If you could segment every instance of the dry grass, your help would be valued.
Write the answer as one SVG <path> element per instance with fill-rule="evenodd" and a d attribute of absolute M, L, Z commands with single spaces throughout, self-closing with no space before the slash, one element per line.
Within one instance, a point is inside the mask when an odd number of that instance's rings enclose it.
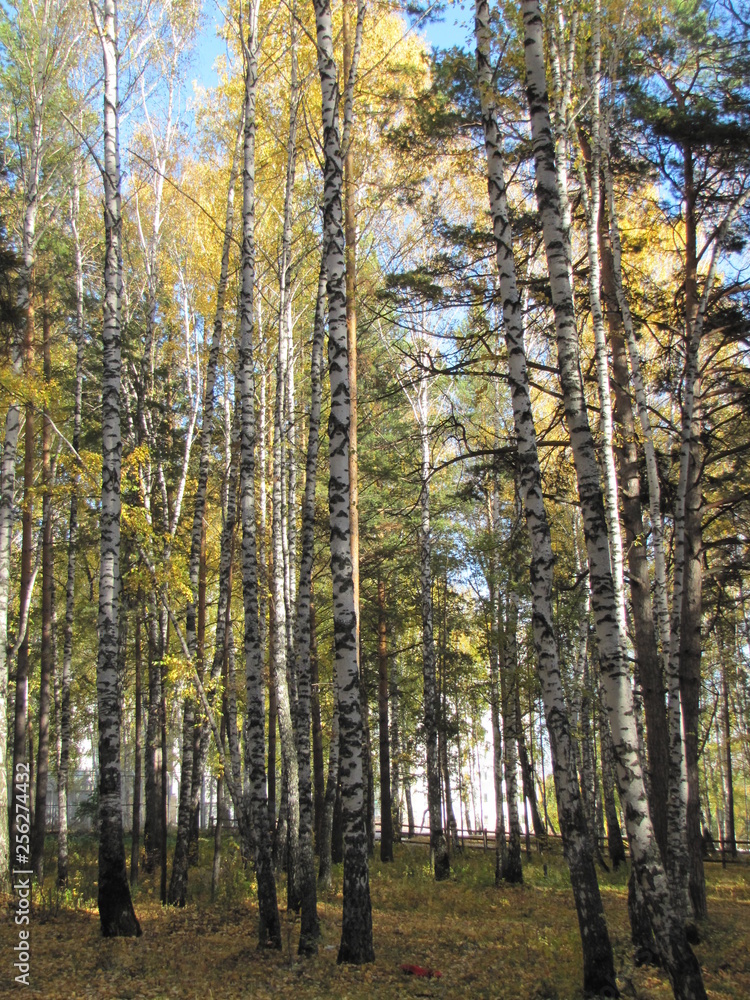
<path fill-rule="evenodd" d="M 328 997 L 349 1000 L 425 997 L 479 1000 L 572 1000 L 581 996 L 580 941 L 567 875 L 559 858 L 549 858 L 546 876 L 538 855 L 525 864 L 525 886 L 497 890 L 492 883 L 492 854 L 472 851 L 454 858 L 454 876 L 449 882 L 437 885 L 431 880 L 424 848 L 402 845 L 393 865 L 372 864 L 371 877 L 376 963 L 359 968 L 336 965 L 341 913 L 340 870 L 331 893 L 319 901 L 322 935 L 318 957 L 298 961 L 296 954 L 298 924 L 283 915 L 285 944 L 282 953 L 259 952 L 256 947 L 257 920 L 252 883 L 231 849 L 224 866 L 222 888 L 215 903 L 209 903 L 210 845 L 202 843 L 202 864 L 191 872 L 191 903 L 182 911 L 162 909 L 152 880 L 145 880 L 135 893 L 135 905 L 144 931 L 141 940 L 101 940 L 95 906 L 95 845 L 90 841 L 77 842 L 76 877 L 64 897 L 49 889 L 37 893 L 32 926 L 32 984 L 24 996 L 49 1000 L 221 1000 Z M 719 1000 L 746 1000 L 750 995 L 750 866 L 708 866 L 710 916 L 698 950 L 710 996 Z M 619 985 L 624 997 L 658 1000 L 672 995 L 660 971 L 633 968 L 627 922 L 625 873 L 601 876 L 605 907 L 615 950 Z M 0 996 L 17 992 L 12 976 L 12 946 L 18 940 L 9 905 L 0 927 Z M 429 980 L 407 977 L 399 969 L 403 962 L 439 969 L 442 978 Z"/>

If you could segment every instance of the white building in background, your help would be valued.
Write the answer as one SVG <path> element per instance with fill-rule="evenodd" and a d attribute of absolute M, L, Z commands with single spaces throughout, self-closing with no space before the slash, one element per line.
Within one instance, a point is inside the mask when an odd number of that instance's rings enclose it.
<path fill-rule="evenodd" d="M 465 760 L 462 775 L 451 772 L 451 795 L 459 836 L 471 832 L 485 830 L 493 834 L 496 826 L 496 808 L 494 788 L 494 756 L 492 739 L 491 714 L 489 708 L 480 722 L 484 736 L 478 740 L 469 764 Z M 412 805 L 416 832 L 429 832 L 426 775 L 420 771 L 413 775 L 411 790 Z M 522 827 L 524 822 L 524 808 L 521 776 L 519 767 L 517 787 L 519 792 L 518 806 Z M 403 788 L 401 794 L 401 810 L 404 829 L 407 825 L 407 811 Z M 380 817 L 380 802 L 376 799 L 376 819 Z M 507 805 L 504 801 L 506 830 L 508 825 Z M 459 802 L 461 806 L 459 817 Z"/>
<path fill-rule="evenodd" d="M 91 737 L 83 736 L 77 745 L 77 766 L 69 772 L 68 793 L 68 826 L 74 830 L 95 830 L 97 821 L 96 798 L 98 779 L 97 761 L 93 751 Z M 121 795 L 123 826 L 124 832 L 131 832 L 133 816 L 134 766 L 134 748 L 123 741 L 121 748 Z M 168 827 L 176 826 L 178 817 L 180 770 L 179 744 L 173 744 L 170 760 L 175 765 L 169 769 L 167 788 L 167 817 Z M 58 828 L 58 810 L 57 785 L 54 773 L 50 770 L 46 807 L 46 827 L 49 832 L 56 832 Z M 215 815 L 215 781 L 206 776 L 201 800 L 202 810 L 201 826 L 205 828 L 211 815 Z M 141 770 L 141 831 L 145 820 L 145 768 Z"/>

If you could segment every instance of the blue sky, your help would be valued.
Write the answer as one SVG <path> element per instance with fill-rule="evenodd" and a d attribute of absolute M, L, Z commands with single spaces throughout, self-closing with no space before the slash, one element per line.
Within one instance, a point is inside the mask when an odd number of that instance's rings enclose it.
<path fill-rule="evenodd" d="M 196 46 L 189 76 L 203 86 L 212 87 L 217 84 L 218 79 L 213 67 L 217 58 L 225 52 L 224 42 L 217 37 L 216 29 L 220 16 L 219 8 L 215 0 L 206 0 L 204 7 L 204 27 L 199 36 Z M 454 0 L 447 8 L 441 20 L 418 29 L 420 34 L 435 47 L 464 46 L 473 28 L 473 6 L 465 0 Z"/>

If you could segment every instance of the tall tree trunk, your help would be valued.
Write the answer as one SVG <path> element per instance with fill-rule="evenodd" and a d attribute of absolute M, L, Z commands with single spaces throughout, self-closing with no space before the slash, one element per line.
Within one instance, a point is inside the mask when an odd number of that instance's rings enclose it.
<path fill-rule="evenodd" d="M 411 794 L 411 785 L 409 777 L 405 777 L 404 782 L 404 791 L 407 809 L 407 818 L 408 838 L 411 839 L 415 836 L 415 824 Z"/>
<path fill-rule="evenodd" d="M 726 833 L 725 838 L 726 848 L 732 858 L 737 858 L 737 844 L 735 828 L 734 806 L 733 769 L 731 742 L 731 721 L 729 705 L 729 689 L 727 661 L 724 657 L 724 649 L 720 647 L 721 656 L 722 686 L 721 694 L 722 702 L 722 708 L 721 712 L 726 776 Z"/>
<path fill-rule="evenodd" d="M 324 171 L 324 216 L 329 324 L 329 368 L 331 387 L 331 405 L 329 423 L 329 453 L 330 471 L 329 496 L 331 560 L 333 587 L 335 664 L 337 679 L 341 749 L 340 771 L 344 833 L 344 873 L 342 933 L 337 961 L 359 964 L 374 960 L 364 807 L 365 803 L 362 745 L 363 720 L 360 705 L 356 608 L 354 596 L 349 509 L 350 504 L 349 449 L 351 418 L 348 377 L 349 367 L 346 331 L 346 302 L 344 244 L 341 204 L 342 162 L 338 123 L 338 88 L 329 0 L 315 0 L 318 64 L 321 82 L 325 162 Z M 361 23 L 358 18 L 358 32 L 361 38 Z"/>
<path fill-rule="evenodd" d="M 436 881 L 446 880 L 450 874 L 450 860 L 442 820 L 439 747 L 438 742 L 439 708 L 437 685 L 435 647 L 433 633 L 433 614 L 429 483 L 431 471 L 430 450 L 427 422 L 427 390 L 426 375 L 420 379 L 418 391 L 419 397 L 421 452 L 420 588 L 421 592 L 423 684 L 425 746 L 426 752 L 427 791 L 430 826 L 430 853 Z"/>
<path fill-rule="evenodd" d="M 20 644 L 16 662 L 16 684 L 14 714 L 13 771 L 14 776 L 20 763 L 25 765 L 32 748 L 27 746 L 29 679 L 29 623 L 34 555 L 32 534 L 33 518 L 34 417 L 34 403 L 28 400 L 25 408 L 26 412 L 24 442 L 24 492 L 22 516 L 22 542 L 19 605 L 22 610 L 19 616 Z M 24 369 L 28 372 L 33 372 L 34 352 L 34 309 L 31 299 L 34 292 L 30 292 L 26 317 L 27 321 L 24 340 Z M 15 845 L 17 841 L 18 809 L 16 785 L 13 781 L 12 786 L 10 823 L 10 843 Z"/>
<path fill-rule="evenodd" d="M 267 804 L 269 827 L 274 838 L 274 860 L 276 855 L 275 835 L 277 815 L 277 749 L 278 715 L 274 664 L 273 657 L 269 655 L 268 662 L 268 737 L 267 760 Z M 268 632 L 268 649 L 272 648 L 275 641 L 274 633 L 276 628 L 274 606 L 273 601 L 269 601 Z M 273 573 L 273 553 L 272 548 L 269 556 L 270 564 L 269 578 Z"/>
<path fill-rule="evenodd" d="M 311 580 L 310 609 L 310 670 L 311 692 L 312 738 L 314 801 L 314 840 L 316 853 L 320 856 L 320 850 L 325 794 L 325 776 L 323 750 L 323 735 L 320 704 L 319 663 L 316 640 L 315 611 Z"/>
<path fill-rule="evenodd" d="M 244 624 L 244 647 L 247 707 L 245 721 L 245 765 L 249 783 L 248 811 L 253 830 L 259 906 L 259 944 L 281 949 L 281 935 L 267 814 L 265 753 L 265 705 L 258 608 L 258 573 L 255 510 L 255 447 L 256 443 L 253 348 L 253 300 L 255 276 L 255 161 L 257 66 L 258 39 L 257 34 L 258 0 L 252 0 L 249 12 L 248 40 L 245 46 L 246 67 L 243 166 L 243 213 L 240 310 L 241 314 L 237 395 L 241 408 L 240 469 Z"/>
<path fill-rule="evenodd" d="M 679 670 L 679 690 L 682 712 L 685 765 L 687 788 L 685 824 L 688 858 L 688 883 L 692 911 L 699 920 L 707 916 L 707 905 L 700 818 L 699 767 L 700 723 L 702 588 L 703 553 L 703 509 L 702 486 L 703 450 L 700 440 L 700 418 L 701 396 L 699 357 L 704 313 L 698 295 L 698 267 L 696 206 L 698 195 L 696 187 L 692 146 L 687 141 L 683 147 L 685 226 L 685 331 L 686 353 L 685 381 L 682 402 L 682 439 L 680 470 L 680 486 L 683 480 L 683 464 L 687 465 L 683 500 L 678 491 L 677 505 L 684 502 L 683 523 L 683 591 L 679 635 L 673 634 L 672 642 L 678 646 Z M 674 605 L 678 598 L 673 593 L 673 629 L 675 628 Z M 675 535 L 679 531 L 675 514 Z M 677 566 L 677 538 L 675 560 Z M 710 288 L 711 278 L 705 288 Z"/>
<path fill-rule="evenodd" d="M 592 714 L 592 690 L 588 655 L 584 651 L 581 681 L 581 693 L 579 726 L 580 730 L 580 781 L 585 813 L 594 856 L 599 862 L 603 863 L 597 834 L 596 799 L 596 764 L 595 735 Z"/>
<path fill-rule="evenodd" d="M 49 737 L 50 685 L 55 666 L 54 606 L 55 600 L 54 561 L 54 515 L 52 503 L 53 474 L 51 453 L 52 433 L 48 402 L 43 410 L 42 451 L 44 495 L 43 499 L 42 582 L 42 628 L 36 794 L 33 838 L 32 845 L 32 865 L 39 883 L 44 882 L 44 849 L 46 826 L 46 810 L 49 762 Z M 43 365 L 45 386 L 49 388 L 51 377 L 51 332 L 47 293 L 45 289 L 43 315 Z"/>
<path fill-rule="evenodd" d="M 331 880 L 334 814 L 335 803 L 337 795 L 337 786 L 339 782 L 339 765 L 340 741 L 338 698 L 336 693 L 333 713 L 329 748 L 328 771 L 323 814 L 322 814 L 319 859 L 319 882 L 326 891 L 330 890 Z"/>
<path fill-rule="evenodd" d="M 523 883 L 523 874 L 521 860 L 521 833 L 518 809 L 517 774 L 517 748 L 518 744 L 516 728 L 515 692 L 518 682 L 518 653 L 517 640 L 518 596 L 510 592 L 507 603 L 507 617 L 501 678 L 501 700 L 504 738 L 504 765 L 509 825 L 509 838 L 507 854 L 501 872 L 502 880 L 512 884 Z"/>
<path fill-rule="evenodd" d="M 613 956 L 600 895 L 575 770 L 573 748 L 558 659 L 552 612 L 552 577 L 554 561 L 550 531 L 543 500 L 537 444 L 528 379 L 521 303 L 517 288 L 511 229 L 509 225 L 503 154 L 498 130 L 490 54 L 489 10 L 487 0 L 476 0 L 475 15 L 478 72 L 488 170 L 488 189 L 503 305 L 503 315 L 519 468 L 519 484 L 531 542 L 532 570 L 533 635 L 550 741 L 563 845 L 570 872 L 582 940 L 585 992 L 617 994 Z M 560 247 L 564 262 L 564 242 L 561 236 Z"/>
<path fill-rule="evenodd" d="M 219 887 L 222 859 L 222 831 L 223 821 L 222 812 L 224 808 L 222 791 L 223 789 L 223 779 L 218 777 L 216 787 L 216 807 L 217 811 L 216 815 L 214 831 L 214 851 L 212 865 L 211 890 L 211 900 L 214 901 Z"/>
<path fill-rule="evenodd" d="M 296 525 L 296 504 L 295 403 L 292 266 L 292 238 L 297 149 L 297 123 L 300 87 L 298 82 L 296 0 L 292 1 L 290 9 L 290 80 L 286 175 L 279 273 L 278 362 L 274 425 L 274 495 L 274 516 L 273 531 L 280 533 L 280 550 L 283 554 L 281 595 L 284 603 L 283 632 L 286 698 L 289 704 L 290 737 L 285 751 L 286 720 L 280 716 L 280 731 L 282 739 L 282 764 L 287 775 L 292 796 L 289 832 L 289 865 L 288 894 L 294 910 L 299 908 L 297 883 L 299 875 L 299 789 L 297 775 L 287 770 L 296 766 L 296 738 L 297 682 L 294 643 L 297 536 Z"/>
<path fill-rule="evenodd" d="M 196 865 L 199 861 L 199 845 L 201 821 L 201 791 L 204 786 L 205 767 L 209 749 L 209 724 L 207 719 L 202 719 L 195 725 L 194 736 L 194 751 L 191 787 L 191 810 L 190 837 L 188 849 L 188 865 Z M 206 544 L 207 521 L 203 518 L 200 547 L 200 565 L 198 583 L 198 597 L 196 645 L 196 656 L 195 665 L 202 682 L 205 670 L 206 591 L 207 583 Z"/>
<path fill-rule="evenodd" d="M 604 171 L 607 207 L 609 220 L 609 237 L 614 288 L 625 335 L 636 407 L 643 440 L 643 449 L 646 462 L 654 567 L 654 602 L 656 610 L 655 629 L 664 666 L 664 674 L 668 673 L 668 664 L 670 641 L 670 617 L 668 605 L 666 560 L 663 521 L 661 513 L 661 492 L 658 467 L 646 393 L 642 377 L 633 321 L 623 283 L 622 266 L 622 253 L 612 171 L 609 159 L 609 128 L 604 131 L 605 148 Z M 605 296 L 608 277 L 608 254 L 604 253 Z M 668 754 L 668 737 L 661 737 L 666 758 Z"/>
<path fill-rule="evenodd" d="M 539 812 L 535 780 L 533 770 L 526 747 L 523 730 L 520 697 L 520 687 L 517 685 L 515 702 L 516 720 L 516 731 L 518 738 L 518 745 L 519 761 L 521 770 L 524 801 L 531 808 L 533 830 L 541 850 L 547 846 L 547 835 L 545 825 Z"/>
<path fill-rule="evenodd" d="M 599 229 L 601 190 L 601 151 L 600 140 L 601 118 L 601 0 L 595 0 L 591 41 L 592 57 L 592 69 L 590 103 L 591 113 L 591 160 L 589 176 L 590 192 L 587 185 L 583 161 L 580 166 L 580 186 L 586 224 L 589 271 L 589 298 L 594 335 L 595 355 L 600 410 L 599 429 L 601 438 L 600 461 L 605 512 L 610 553 L 611 572 L 620 639 L 624 656 L 627 634 L 624 585 L 624 562 L 622 536 L 620 522 L 618 481 L 615 464 L 613 419 L 608 354 L 601 297 L 601 269 Z M 563 207 L 562 214 L 565 219 L 567 210 Z"/>
<path fill-rule="evenodd" d="M 620 491 L 627 552 L 631 602 L 633 618 L 637 675 L 642 689 L 646 719 L 649 785 L 649 805 L 655 832 L 663 859 L 667 857 L 668 737 L 663 663 L 660 657 L 651 598 L 651 585 L 641 505 L 641 484 L 635 420 L 629 392 L 629 373 L 622 317 L 617 298 L 612 253 L 602 230 L 600 234 L 602 267 L 603 297 L 612 354 L 612 379 L 614 394 L 614 416 L 619 432 L 617 436 Z"/>
<path fill-rule="evenodd" d="M 362 22 L 359 16 L 356 29 L 358 37 L 353 37 L 350 12 L 353 0 L 343 0 L 342 9 L 343 55 L 343 75 L 345 83 L 343 152 L 343 207 L 344 211 L 346 319 L 350 418 L 349 441 L 349 513 L 351 540 L 352 575 L 356 621 L 357 659 L 361 669 L 361 658 L 359 654 L 360 627 L 359 526 L 358 454 L 358 383 L 356 285 L 356 188 L 354 178 L 354 161 L 352 135 L 353 124 L 354 88 L 361 45 Z M 364 11 L 364 5 L 360 2 L 359 7 Z"/>
<path fill-rule="evenodd" d="M 602 778 L 602 788 L 607 828 L 608 852 L 612 866 L 615 871 L 627 860 L 614 795 L 614 786 L 615 778 L 614 771 L 615 763 L 611 735 L 609 729 L 609 721 L 599 700 L 600 738 Z"/>
<path fill-rule="evenodd" d="M 317 681 L 317 660 L 313 655 L 312 575 L 314 556 L 315 499 L 320 433 L 323 355 L 325 331 L 325 310 L 326 278 L 324 253 L 321 260 L 315 313 L 311 365 L 311 395 L 301 536 L 301 558 L 295 627 L 295 670 L 298 694 L 297 715 L 297 746 L 299 769 L 299 867 L 297 883 L 301 907 L 299 954 L 313 954 L 317 952 L 317 942 L 320 932 L 317 911 L 313 840 L 313 799 L 310 764 L 310 723 L 313 680 Z M 318 728 L 320 724 L 319 701 L 315 690 Z M 318 750 L 322 757 L 322 745 Z"/>
<path fill-rule="evenodd" d="M 393 862 L 393 828 L 391 794 L 389 722 L 387 627 L 385 585 L 381 574 L 378 579 L 378 658 L 379 682 L 378 688 L 380 781 L 380 798 L 381 832 L 380 856 L 381 862 Z"/>
<path fill-rule="evenodd" d="M 188 695 L 183 705 L 182 722 L 182 736 L 180 758 L 180 777 L 177 834 L 171 875 L 166 903 L 185 907 L 188 879 L 188 851 L 190 838 L 191 810 L 190 806 L 192 785 L 195 742 L 196 708 L 194 698 Z"/>
<path fill-rule="evenodd" d="M 7 409 L 0 475 L 0 705 L 7 706 L 8 700 L 8 610 L 10 592 L 10 565 L 17 449 L 20 426 L 20 405 L 13 400 Z M 14 866 L 20 867 L 21 858 L 11 857 L 11 841 L 9 832 L 7 770 L 7 711 L 0 711 L 0 887 L 9 887 L 9 870 Z M 28 312 L 31 308 L 29 291 L 30 273 L 28 265 L 24 264 L 19 277 L 18 303 L 26 326 Z M 22 337 L 15 328 L 11 346 L 11 369 L 14 376 L 19 379 L 23 368 Z"/>
<path fill-rule="evenodd" d="M 215 900 L 220 880 L 222 857 L 222 834 L 224 805 L 223 798 L 223 778 L 221 774 L 217 779 L 216 788 L 216 815 L 214 831 L 214 851 L 212 865 L 211 892 L 211 901 Z M 224 693 L 222 701 L 222 718 L 220 728 L 220 739 L 223 754 L 225 746 L 228 710 L 227 697 L 228 670 L 225 656 L 222 674 Z"/>
<path fill-rule="evenodd" d="M 68 774 L 71 737 L 70 692 L 73 645 L 73 625 L 75 614 L 75 562 L 78 534 L 78 496 L 79 474 L 77 469 L 73 476 L 68 527 L 66 597 L 62 676 L 55 675 L 55 704 L 57 739 L 58 846 L 57 883 L 60 888 L 66 886 L 68 877 Z M 70 219 L 74 240 L 76 303 L 76 373 L 72 443 L 77 454 L 80 447 L 84 348 L 85 344 L 83 264 L 79 230 L 80 192 L 80 165 L 74 166 L 74 182 L 70 205 Z"/>
<path fill-rule="evenodd" d="M 159 798 L 158 802 L 161 836 L 159 846 L 160 880 L 160 900 L 163 906 L 167 904 L 168 828 L 169 765 L 168 754 L 168 723 L 166 693 L 166 666 L 162 658 L 159 665 L 160 679 L 159 726 L 160 742 L 159 764 L 160 768 L 159 783 Z M 165 641 L 164 648 L 168 648 Z"/>
<path fill-rule="evenodd" d="M 156 615 L 156 594 L 151 590 L 148 603 L 148 709 L 146 727 L 145 766 L 145 781 L 144 868 L 147 873 L 152 873 L 160 862 L 162 847 L 166 834 L 162 821 L 161 803 L 162 797 L 162 755 L 160 729 L 162 694 L 159 642 Z"/>
<path fill-rule="evenodd" d="M 447 569 L 446 565 L 443 580 L 443 597 L 439 632 L 440 652 L 440 664 L 437 697 L 439 707 L 438 740 L 440 763 L 443 785 L 443 795 L 445 807 L 445 824 L 447 828 L 449 847 L 454 849 L 457 841 L 457 825 L 453 808 L 448 749 L 447 700 L 447 661 L 448 638 L 447 609 L 448 598 Z"/>
<path fill-rule="evenodd" d="M 390 737 L 391 779 L 390 797 L 392 820 L 393 841 L 400 842 L 402 833 L 402 815 L 400 798 L 401 780 L 401 747 L 399 717 L 399 707 L 400 703 L 398 679 L 398 663 L 394 656 L 389 671 Z"/>
<path fill-rule="evenodd" d="M 143 668 L 143 657 L 141 623 L 143 604 L 139 594 L 136 614 L 134 642 L 135 674 L 135 703 L 134 708 L 135 722 L 134 769 L 132 816 L 130 879 L 131 886 L 137 884 L 139 875 L 140 843 L 141 788 L 142 780 L 143 730 L 143 694 L 142 690 Z"/>
<path fill-rule="evenodd" d="M 287 646 L 287 596 L 285 592 L 284 516 L 284 490 L 282 481 L 284 402 L 285 338 L 280 327 L 274 429 L 273 458 L 272 533 L 273 562 L 272 585 L 273 628 L 270 648 L 280 735 L 283 783 L 286 791 L 287 834 L 284 854 L 287 862 L 287 908 L 298 912 L 300 904 L 297 882 L 299 871 L 299 772 L 296 743 L 292 717 L 292 701 L 288 681 Z"/>
<path fill-rule="evenodd" d="M 685 517 L 685 574 L 682 625 L 683 629 L 680 641 L 680 692 L 683 717 L 687 786 L 686 828 L 688 853 L 688 882 L 692 911 L 699 920 L 707 916 L 707 899 L 702 847 L 701 814 L 699 784 L 699 763 L 701 739 L 700 706 L 702 641 L 701 636 L 702 600 L 703 546 L 702 448 L 698 436 L 698 421 L 690 445 L 690 460 Z"/>
<path fill-rule="evenodd" d="M 117 657 L 120 591 L 120 478 L 122 445 L 120 427 L 121 354 L 120 347 L 121 245 L 121 219 L 118 102 L 118 59 L 116 25 L 116 0 L 104 0 L 102 20 L 92 3 L 92 8 L 102 48 L 104 68 L 104 212 L 106 245 L 104 265 L 102 411 L 102 486 L 100 522 L 101 550 L 99 589 L 97 685 L 99 773 L 99 872 L 98 901 L 102 936 L 139 936 L 140 927 L 133 908 L 127 878 L 122 823 L 120 753 L 121 720 L 120 713 L 120 681 L 117 668 Z"/>
<path fill-rule="evenodd" d="M 503 752 L 500 720 L 501 715 L 500 662 L 502 652 L 503 638 L 500 625 L 501 603 L 497 588 L 499 583 L 498 550 L 498 539 L 494 536 L 492 553 L 493 567 L 490 584 L 490 702 L 493 755 L 493 781 L 496 819 L 495 828 L 495 884 L 499 887 L 503 879 L 503 872 L 506 864 L 507 846 L 503 786 Z M 499 529 L 499 516 L 497 491 L 494 484 L 491 501 L 492 531 Z"/>
<path fill-rule="evenodd" d="M 358 358 L 356 295 L 357 284 L 356 269 L 357 226 L 356 221 L 356 191 L 353 148 L 354 92 L 362 43 L 363 20 L 366 7 L 365 0 L 357 0 L 357 21 L 353 35 L 349 8 L 354 5 L 353 0 L 344 0 L 342 11 L 344 95 L 344 118 L 341 150 L 343 157 L 343 196 L 345 255 L 346 318 L 350 416 L 349 443 L 349 514 L 351 541 L 352 575 L 356 624 L 357 661 L 360 674 L 360 711 L 364 728 L 363 754 L 366 774 L 365 813 L 368 855 L 374 854 L 374 781 L 367 692 L 360 653 L 360 576 L 359 535 L 358 438 Z"/>
<path fill-rule="evenodd" d="M 656 937 L 677 998 L 684 1000 L 706 997 L 699 965 L 672 908 L 668 884 L 651 824 L 638 747 L 629 674 L 622 658 L 623 648 L 610 563 L 610 553 L 599 472 L 583 393 L 572 290 L 564 250 L 564 235 L 560 212 L 548 102 L 543 47 L 543 26 L 538 0 L 523 0 L 522 8 L 525 34 L 526 87 L 529 102 L 535 161 L 536 189 L 552 293 L 560 377 L 586 535 L 594 616 L 596 624 L 604 694 L 618 768 L 618 782 L 628 826 L 631 847 Z"/>

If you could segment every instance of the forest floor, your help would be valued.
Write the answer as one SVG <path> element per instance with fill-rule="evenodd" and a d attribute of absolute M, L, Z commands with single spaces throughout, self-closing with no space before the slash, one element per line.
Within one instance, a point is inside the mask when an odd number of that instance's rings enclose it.
<path fill-rule="evenodd" d="M 451 880 L 436 885 L 431 877 L 425 847 L 397 844 L 394 864 L 370 863 L 376 962 L 363 968 L 336 965 L 341 916 L 341 866 L 335 866 L 332 890 L 319 899 L 322 936 L 317 957 L 297 959 L 298 920 L 282 912 L 284 947 L 280 953 L 257 951 L 257 915 L 252 878 L 243 870 L 235 845 L 226 839 L 221 885 L 214 903 L 210 902 L 212 844 L 202 840 L 200 865 L 190 873 L 190 901 L 183 910 L 162 909 L 153 877 L 145 877 L 134 891 L 134 903 L 144 933 L 140 939 L 101 940 L 96 907 L 96 844 L 93 838 L 76 838 L 72 845 L 70 888 L 63 895 L 54 889 L 54 839 L 49 839 L 46 887 L 35 888 L 30 941 L 31 987 L 14 984 L 13 947 L 19 941 L 10 897 L 3 900 L 0 922 L 0 997 L 21 995 L 36 1000 L 243 1000 L 335 998 L 342 1000 L 391 1000 L 416 997 L 452 1000 L 577 1000 L 581 997 L 581 944 L 567 873 L 560 857 L 524 856 L 524 886 L 496 889 L 493 883 L 493 851 L 470 850 L 454 856 Z M 746 1000 L 750 995 L 750 864 L 707 866 L 709 917 L 696 950 L 703 967 L 709 996 L 718 1000 Z M 661 971 L 633 966 L 627 916 L 627 871 L 599 874 L 622 996 L 644 1000 L 667 1000 L 672 994 Z M 440 971 L 440 978 L 418 978 L 404 974 L 401 964 L 412 964 Z"/>

